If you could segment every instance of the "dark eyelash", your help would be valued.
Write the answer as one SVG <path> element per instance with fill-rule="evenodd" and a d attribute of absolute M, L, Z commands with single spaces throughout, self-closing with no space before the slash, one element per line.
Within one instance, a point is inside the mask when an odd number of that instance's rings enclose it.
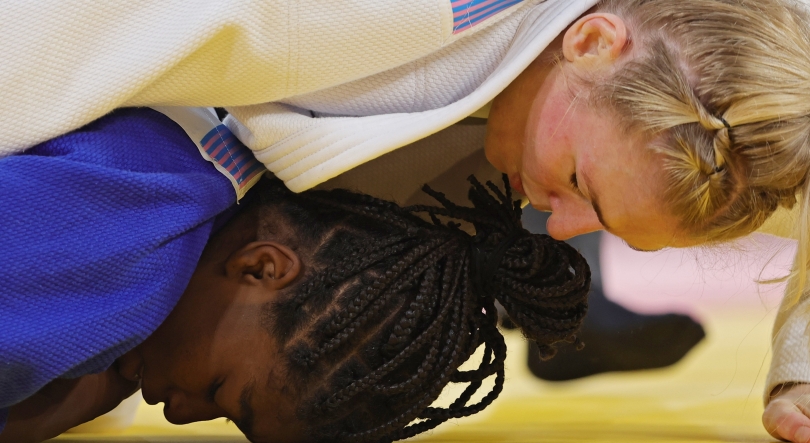
<path fill-rule="evenodd" d="M 579 190 L 577 176 L 576 178 L 576 173 L 573 173 L 570 177 L 570 183 L 575 190 Z"/>
<path fill-rule="evenodd" d="M 216 394 L 219 388 L 222 386 L 223 382 L 219 380 L 210 385 L 210 386 L 207 393 L 207 398 L 209 402 L 214 403 L 215 401 Z"/>

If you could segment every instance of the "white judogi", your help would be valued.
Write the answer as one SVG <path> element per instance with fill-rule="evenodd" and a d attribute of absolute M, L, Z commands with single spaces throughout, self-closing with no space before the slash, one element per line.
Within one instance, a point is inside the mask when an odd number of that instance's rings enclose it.
<path fill-rule="evenodd" d="M 564 28 L 594 5 L 597 0 L 331 0 L 223 0 L 215 2 L 194 0 L 47 0 L 34 2 L 0 0 L 3 14 L 0 55 L 0 156 L 10 155 L 84 125 L 122 106 L 225 106 L 232 114 L 226 123 L 269 169 L 298 192 L 332 179 L 323 186 L 347 186 L 374 177 L 390 179 L 389 171 L 421 171 L 425 181 L 439 180 L 446 174 L 439 165 L 466 165 L 461 169 L 477 171 L 488 168 L 472 144 L 483 137 L 483 128 L 445 129 L 486 105 L 522 71 Z M 786 381 L 810 382 L 810 351 L 807 329 L 810 319 L 803 308 L 782 312 L 775 328 L 774 355 L 767 388 Z M 400 186 L 376 187 L 396 200 L 409 201 L 414 193 Z M 790 232 L 773 221 L 766 230 L 783 234 Z M 410 156 L 396 149 L 413 143 Z M 362 164 L 361 170 L 340 175 Z"/>

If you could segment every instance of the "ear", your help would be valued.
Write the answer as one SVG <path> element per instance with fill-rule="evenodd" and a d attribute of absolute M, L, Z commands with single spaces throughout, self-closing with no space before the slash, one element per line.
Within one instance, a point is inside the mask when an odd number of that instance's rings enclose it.
<path fill-rule="evenodd" d="M 628 35 L 626 26 L 623 20 L 614 14 L 604 13 L 592 13 L 582 17 L 569 27 L 563 38 L 563 55 L 569 62 L 600 66 L 612 63 L 620 56 L 628 41 Z"/>
<path fill-rule="evenodd" d="M 289 248 L 279 243 L 267 241 L 258 241 L 249 243 L 232 254 L 225 263 L 226 277 L 238 280 L 240 284 L 245 284 L 253 286 L 258 285 L 277 290 L 285 287 L 294 281 L 301 272 L 301 261 L 297 254 Z"/>

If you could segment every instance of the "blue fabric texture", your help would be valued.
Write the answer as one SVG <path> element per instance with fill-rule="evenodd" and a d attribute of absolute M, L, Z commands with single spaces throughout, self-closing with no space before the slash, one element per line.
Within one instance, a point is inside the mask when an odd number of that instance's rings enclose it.
<path fill-rule="evenodd" d="M 139 344 L 159 326 L 174 307 L 188 283 L 218 215 L 236 203 L 232 184 L 199 154 L 196 146 L 176 123 L 152 109 L 121 109 L 80 129 L 37 146 L 20 155 L 0 158 L 0 224 L 2 228 L 0 251 L 0 431 L 4 425 L 8 407 L 22 401 L 56 378 L 73 378 L 107 369 L 115 359 Z"/>

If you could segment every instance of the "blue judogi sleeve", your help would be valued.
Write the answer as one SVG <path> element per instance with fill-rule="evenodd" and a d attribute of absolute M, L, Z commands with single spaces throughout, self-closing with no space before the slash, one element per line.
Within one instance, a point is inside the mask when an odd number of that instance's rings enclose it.
<path fill-rule="evenodd" d="M 22 154 L 0 159 L 0 327 L 0 431 L 4 425 L 9 407 L 27 398 L 55 378 L 73 378 L 107 369 L 118 357 L 139 344 L 161 324 L 184 291 L 211 232 L 214 218 L 235 203 L 235 194 L 230 182 L 199 154 L 196 146 L 174 122 L 152 109 L 122 109 L 80 129 L 37 146 Z"/>

